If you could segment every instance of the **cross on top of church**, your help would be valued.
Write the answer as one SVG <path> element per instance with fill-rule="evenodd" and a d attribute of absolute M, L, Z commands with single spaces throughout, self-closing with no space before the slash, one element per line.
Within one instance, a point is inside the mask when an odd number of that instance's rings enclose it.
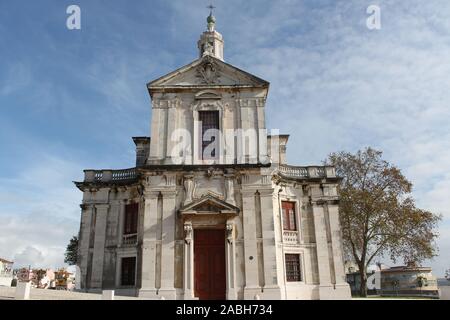
<path fill-rule="evenodd" d="M 212 4 L 210 5 L 206 8 L 210 9 L 210 13 L 212 16 L 213 11 L 216 7 L 215 8 Z"/>

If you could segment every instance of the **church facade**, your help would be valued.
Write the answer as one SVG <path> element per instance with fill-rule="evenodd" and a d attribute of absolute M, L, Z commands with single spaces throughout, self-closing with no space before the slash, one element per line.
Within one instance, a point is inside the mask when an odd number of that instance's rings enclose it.
<path fill-rule="evenodd" d="M 152 102 L 151 137 L 135 137 L 136 163 L 133 168 L 124 170 L 85 170 L 84 181 L 74 183 L 83 193 L 78 255 L 82 289 L 91 292 L 112 289 L 118 294 L 131 295 L 152 299 L 212 299 L 216 300 L 259 299 L 350 299 L 350 290 L 345 278 L 337 190 L 339 180 L 333 167 L 314 166 L 310 167 L 291 166 L 286 164 L 286 148 L 289 136 L 268 132 L 265 123 L 265 105 L 269 87 L 268 82 L 224 62 L 224 42 L 221 34 L 215 30 L 215 17 L 208 16 L 208 28 L 198 41 L 199 59 L 148 84 L 148 89 Z"/>

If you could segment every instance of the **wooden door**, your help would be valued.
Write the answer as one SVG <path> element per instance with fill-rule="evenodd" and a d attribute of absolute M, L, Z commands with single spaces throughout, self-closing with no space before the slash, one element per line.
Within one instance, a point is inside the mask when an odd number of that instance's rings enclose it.
<path fill-rule="evenodd" d="M 226 281 L 225 258 L 225 230 L 206 230 L 196 229 L 194 232 L 194 258 L 195 296 L 202 300 L 226 300 Z"/>

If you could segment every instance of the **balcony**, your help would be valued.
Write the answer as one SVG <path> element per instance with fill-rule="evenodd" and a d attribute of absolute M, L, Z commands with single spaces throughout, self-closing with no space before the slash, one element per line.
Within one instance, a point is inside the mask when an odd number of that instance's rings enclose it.
<path fill-rule="evenodd" d="M 284 230 L 283 233 L 283 243 L 289 245 L 298 245 L 299 243 L 299 232 L 297 231 L 290 231 Z"/>
<path fill-rule="evenodd" d="M 116 170 L 84 170 L 85 175 L 84 182 L 97 183 L 113 183 L 128 182 L 136 180 L 138 176 L 136 168 L 130 168 L 132 169 Z"/>
<path fill-rule="evenodd" d="M 281 165 L 278 167 L 278 171 L 282 176 L 296 178 L 336 178 L 335 168 L 330 166 L 317 166 L 301 167 L 295 166 Z"/>
<path fill-rule="evenodd" d="M 127 235 L 123 235 L 122 241 L 122 245 L 125 246 L 133 246 L 137 245 L 138 241 L 138 234 L 129 234 Z"/>

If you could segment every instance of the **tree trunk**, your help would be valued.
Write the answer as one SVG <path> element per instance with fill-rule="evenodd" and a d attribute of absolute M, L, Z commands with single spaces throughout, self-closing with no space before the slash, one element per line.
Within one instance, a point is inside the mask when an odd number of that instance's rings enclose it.
<path fill-rule="evenodd" d="M 360 296 L 363 297 L 367 297 L 367 276 L 366 272 L 364 268 L 360 268 Z"/>

